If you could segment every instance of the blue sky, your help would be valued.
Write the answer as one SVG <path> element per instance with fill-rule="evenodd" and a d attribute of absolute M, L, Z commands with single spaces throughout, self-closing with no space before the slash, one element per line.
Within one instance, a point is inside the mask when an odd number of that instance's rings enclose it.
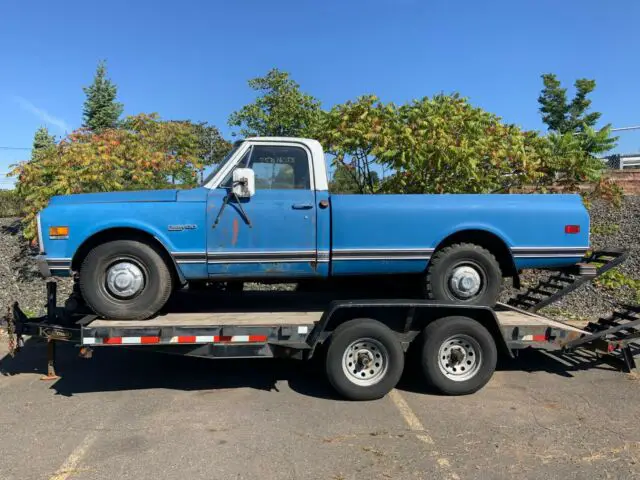
<path fill-rule="evenodd" d="M 592 106 L 603 113 L 603 121 L 619 126 L 640 125 L 640 37 L 637 33 L 640 1 L 562 0 L 392 0 L 292 1 L 137 0 L 83 1 L 1 0 L 0 11 L 0 147 L 30 147 L 35 129 L 44 124 L 57 136 L 81 125 L 83 86 L 90 84 L 98 59 L 107 59 L 110 75 L 117 84 L 126 113 L 157 112 L 166 119 L 207 120 L 229 135 L 228 115 L 254 98 L 245 81 L 276 67 L 290 72 L 303 89 L 319 98 L 325 107 L 372 92 L 385 101 L 403 102 L 434 93 L 459 91 L 474 103 L 528 129 L 542 129 L 537 102 L 543 72 L 555 72 L 568 87 L 578 77 L 595 78 L 598 84 Z M 29 151 L 0 149 L 0 173 L 6 172 L 10 163 L 29 157 Z M 640 151 L 640 132 L 623 134 L 617 151 L 625 152 Z"/>

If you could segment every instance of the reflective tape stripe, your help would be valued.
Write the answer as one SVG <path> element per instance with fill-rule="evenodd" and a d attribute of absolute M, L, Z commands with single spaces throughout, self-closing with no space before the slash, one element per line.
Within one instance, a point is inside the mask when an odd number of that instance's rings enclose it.
<path fill-rule="evenodd" d="M 175 336 L 163 342 L 161 338 L 156 336 L 128 337 L 107 337 L 103 338 L 87 337 L 83 339 L 83 345 L 118 345 L 122 344 L 127 345 L 152 344 L 167 343 L 173 344 L 226 343 L 259 343 L 267 341 L 267 335 L 235 335 L 233 336 Z"/>
<path fill-rule="evenodd" d="M 542 342 L 546 341 L 547 339 L 546 335 L 542 334 L 544 335 L 524 335 L 521 340 L 523 341 Z"/>

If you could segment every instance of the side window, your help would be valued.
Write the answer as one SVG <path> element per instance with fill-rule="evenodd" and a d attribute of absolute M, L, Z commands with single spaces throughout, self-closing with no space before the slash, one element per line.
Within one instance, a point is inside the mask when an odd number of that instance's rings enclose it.
<path fill-rule="evenodd" d="M 247 167 L 252 168 L 255 173 L 255 180 L 256 190 L 275 189 L 310 189 L 310 176 L 308 156 L 304 149 L 299 147 L 258 145 L 253 147 Z"/>

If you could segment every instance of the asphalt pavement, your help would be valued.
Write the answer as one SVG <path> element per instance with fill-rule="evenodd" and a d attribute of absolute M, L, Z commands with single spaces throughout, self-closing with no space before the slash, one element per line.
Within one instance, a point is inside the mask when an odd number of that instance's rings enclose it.
<path fill-rule="evenodd" d="M 53 381 L 40 380 L 46 369 L 46 344 L 31 339 L 17 357 L 9 358 L 4 340 L 0 352 L 0 480 L 133 479 L 355 479 L 576 478 L 640 478 L 640 428 L 639 376 L 621 373 L 588 354 L 559 359 L 529 350 L 514 360 L 502 359 L 493 380 L 481 391 L 466 397 L 444 397 L 425 390 L 418 373 L 409 368 L 397 389 L 380 401 L 351 402 L 338 399 L 326 382 L 318 365 L 280 360 L 212 360 L 182 357 L 103 346 L 90 360 L 77 358 L 77 348 L 66 344 L 59 347 L 57 369 L 61 377 Z"/>

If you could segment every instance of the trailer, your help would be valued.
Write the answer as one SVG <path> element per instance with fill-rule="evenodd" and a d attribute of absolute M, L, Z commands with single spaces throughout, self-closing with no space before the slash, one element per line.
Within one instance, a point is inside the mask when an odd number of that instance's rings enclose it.
<path fill-rule="evenodd" d="M 567 352 L 580 348 L 589 349 L 609 358 L 626 371 L 634 370 L 633 342 L 640 337 L 640 306 L 629 305 L 608 317 L 581 327 L 548 318 L 535 312 L 623 262 L 628 253 L 619 249 L 591 252 L 572 274 L 557 272 L 506 303 L 499 303 L 494 308 L 410 299 L 327 300 L 327 296 L 311 296 L 293 292 L 280 295 L 263 292 L 224 295 L 226 302 L 218 302 L 214 311 L 169 311 L 145 321 L 108 320 L 89 314 L 79 314 L 57 307 L 56 283 L 47 283 L 47 313 L 41 317 L 29 319 L 15 302 L 5 317 L 12 355 L 21 350 L 24 336 L 40 337 L 48 341 L 48 378 L 55 378 L 56 342 L 71 342 L 79 347 L 80 356 L 90 358 L 94 350 L 122 347 L 207 358 L 287 358 L 303 360 L 321 357 L 329 381 L 338 393 L 351 400 L 369 400 L 382 397 L 395 387 L 403 372 L 405 361 L 417 361 L 427 383 L 439 392 L 450 395 L 470 394 L 482 388 L 493 376 L 499 354 L 513 357 L 520 349 L 529 348 Z"/>

